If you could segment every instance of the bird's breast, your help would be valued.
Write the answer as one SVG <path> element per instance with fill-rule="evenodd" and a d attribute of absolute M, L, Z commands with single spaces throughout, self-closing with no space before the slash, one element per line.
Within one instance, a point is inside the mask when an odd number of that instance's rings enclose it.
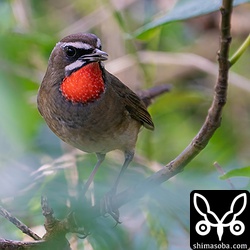
<path fill-rule="evenodd" d="M 79 103 L 86 103 L 94 101 L 100 98 L 100 95 L 104 92 L 105 86 L 100 66 L 98 62 L 88 64 L 69 75 L 69 76 L 65 77 L 60 87 L 63 95 L 66 99 L 72 102 Z"/>
<path fill-rule="evenodd" d="M 115 149 L 126 150 L 134 147 L 137 138 L 137 134 L 141 125 L 140 123 L 133 119 L 132 119 L 121 100 L 116 94 L 111 91 L 107 86 L 104 93 L 96 100 L 87 104 L 79 103 L 75 103 L 68 100 L 63 96 L 60 90 L 49 91 L 43 98 L 43 103 L 39 105 L 42 109 L 41 112 L 50 129 L 61 139 L 65 142 L 77 148 L 86 152 L 94 152 L 105 153 Z"/>

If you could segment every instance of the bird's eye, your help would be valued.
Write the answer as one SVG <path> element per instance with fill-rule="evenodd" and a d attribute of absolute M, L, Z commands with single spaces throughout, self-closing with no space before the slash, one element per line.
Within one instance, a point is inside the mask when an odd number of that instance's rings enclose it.
<path fill-rule="evenodd" d="M 72 46 L 67 46 L 66 48 L 65 46 L 65 51 L 67 56 L 70 57 L 74 57 L 76 54 L 77 53 L 76 48 L 75 48 Z"/>

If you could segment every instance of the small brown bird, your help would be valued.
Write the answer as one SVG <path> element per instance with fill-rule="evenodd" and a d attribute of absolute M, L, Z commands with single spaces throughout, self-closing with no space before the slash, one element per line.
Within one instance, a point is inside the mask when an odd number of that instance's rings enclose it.
<path fill-rule="evenodd" d="M 38 93 L 37 102 L 39 111 L 52 131 L 65 142 L 83 151 L 91 153 L 96 153 L 98 160 L 85 186 L 85 192 L 86 192 L 97 170 L 103 161 L 107 152 L 118 149 L 124 152 L 125 156 L 125 160 L 119 175 L 112 189 L 112 193 L 116 192 L 117 187 L 120 177 L 133 158 L 134 154 L 134 150 L 139 130 L 143 126 L 150 130 L 154 130 L 154 125 L 143 101 L 117 78 L 105 69 L 102 62 L 108 59 L 107 53 L 101 50 L 101 41 L 96 35 L 88 33 L 78 33 L 66 37 L 56 44 L 50 56 L 47 70 L 42 82 Z"/>

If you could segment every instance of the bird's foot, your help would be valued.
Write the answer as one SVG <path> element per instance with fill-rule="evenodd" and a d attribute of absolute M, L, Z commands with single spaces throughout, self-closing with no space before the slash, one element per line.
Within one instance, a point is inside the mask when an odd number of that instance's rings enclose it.
<path fill-rule="evenodd" d="M 107 193 L 106 193 L 102 199 L 100 205 L 101 213 L 104 217 L 107 214 L 111 215 L 112 218 L 116 221 L 116 225 L 122 223 L 119 220 L 119 212 L 118 208 L 114 207 L 113 202 L 113 198 L 116 192 L 114 189 L 112 189 Z"/>
<path fill-rule="evenodd" d="M 78 226 L 76 221 L 75 214 L 74 212 L 70 212 L 66 219 L 64 221 L 65 225 L 66 225 L 68 230 L 72 233 L 76 233 L 78 237 L 78 238 L 83 239 L 84 239 L 91 234 L 83 228 Z"/>

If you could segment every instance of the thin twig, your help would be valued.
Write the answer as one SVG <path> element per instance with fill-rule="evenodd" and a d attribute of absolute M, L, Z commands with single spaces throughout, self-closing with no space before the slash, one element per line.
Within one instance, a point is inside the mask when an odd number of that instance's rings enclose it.
<path fill-rule="evenodd" d="M 4 208 L 0 206 L 0 214 L 12 223 L 18 228 L 25 234 L 30 236 L 31 237 L 35 240 L 40 240 L 42 239 L 29 228 L 24 224 L 5 209 Z"/>
<path fill-rule="evenodd" d="M 213 166 L 214 164 L 214 166 L 222 176 L 223 174 L 224 176 L 225 172 L 221 166 L 220 166 L 218 162 L 214 162 Z M 229 177 L 227 180 L 226 178 L 226 180 L 231 187 L 231 189 L 235 190 L 235 187 Z"/>
<path fill-rule="evenodd" d="M 235 64 L 243 54 L 245 51 L 250 45 L 250 34 L 249 34 L 245 41 L 243 43 L 239 48 L 233 55 L 230 59 L 229 62 L 230 60 L 230 64 L 231 66 Z"/>
<path fill-rule="evenodd" d="M 48 245 L 45 241 L 40 240 L 32 242 L 17 241 L 5 239 L 0 238 L 0 249 L 3 250 L 47 250 L 49 246 Z"/>

